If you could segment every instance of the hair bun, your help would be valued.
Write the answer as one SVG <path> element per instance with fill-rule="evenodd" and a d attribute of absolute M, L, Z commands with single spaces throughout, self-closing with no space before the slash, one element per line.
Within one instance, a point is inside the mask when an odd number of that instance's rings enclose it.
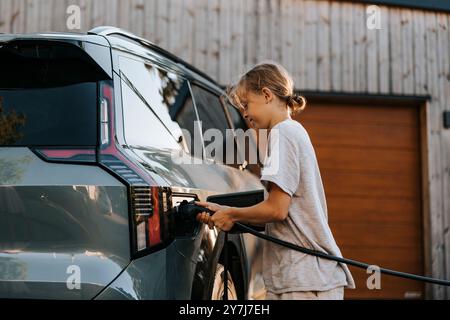
<path fill-rule="evenodd" d="M 294 114 L 303 111 L 306 106 L 306 100 L 303 96 L 293 93 L 292 95 L 288 96 L 287 100 L 287 104 L 288 106 L 291 110 L 291 114 Z"/>

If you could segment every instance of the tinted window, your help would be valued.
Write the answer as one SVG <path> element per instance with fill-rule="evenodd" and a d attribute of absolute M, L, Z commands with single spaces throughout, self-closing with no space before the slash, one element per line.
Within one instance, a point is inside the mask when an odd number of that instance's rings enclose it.
<path fill-rule="evenodd" d="M 171 106 L 170 113 L 171 118 L 178 123 L 181 128 L 186 130 L 189 134 L 184 134 L 184 140 L 186 143 L 187 150 L 191 155 L 195 156 L 194 151 L 198 150 L 197 157 L 202 157 L 202 150 L 203 146 L 199 129 L 198 119 L 195 111 L 192 99 L 187 82 L 186 82 L 182 91 L 187 95 L 186 98 L 181 98 L 181 96 L 173 106 Z M 200 139 L 195 139 L 196 136 Z"/>
<path fill-rule="evenodd" d="M 57 41 L 22 40 L 9 42 L 0 46 L 0 69 L 1 73 L 0 82 L 0 88 L 48 88 L 88 82 L 94 82 L 110 79 L 103 70 L 83 49 L 76 45 Z M 84 47 L 96 48 L 95 52 L 98 52 L 98 46 L 84 44 Z M 109 59 L 109 56 L 105 56 L 104 59 Z"/>
<path fill-rule="evenodd" d="M 192 90 L 198 112 L 199 118 L 202 122 L 202 131 L 204 132 L 209 129 L 213 128 L 218 129 L 225 134 L 225 130 L 229 128 L 226 117 L 221 104 L 218 96 L 196 85 L 192 85 Z"/>
<path fill-rule="evenodd" d="M 134 89 L 155 113 L 177 140 L 182 134 L 181 129 L 185 129 L 189 132 L 190 137 L 184 136 L 183 144 L 186 144 L 193 155 L 194 148 L 190 146 L 190 142 L 193 140 L 194 134 L 198 129 L 194 123 L 197 119 L 189 89 L 188 82 L 178 74 L 156 67 L 150 63 L 125 57 L 120 57 L 120 67 L 123 74 L 132 85 Z"/>
<path fill-rule="evenodd" d="M 121 71 L 129 80 L 142 97 L 152 108 L 163 122 L 175 136 L 180 135 L 180 129 L 177 123 L 170 118 L 169 109 L 175 102 L 180 89 L 183 85 L 184 79 L 172 73 L 167 73 L 143 61 L 136 60 L 124 57 L 120 57 L 120 67 Z"/>
<path fill-rule="evenodd" d="M 21 40 L 9 42 L 0 46 L 0 145 L 28 146 L 32 145 L 59 146 L 95 146 L 97 142 L 97 82 L 103 80 L 107 80 L 108 76 L 83 49 L 74 44 L 54 41 Z"/>
<path fill-rule="evenodd" d="M 232 140 L 232 132 L 227 130 L 229 127 L 224 111 L 218 96 L 196 85 L 192 85 L 192 90 L 202 128 L 202 132 L 205 138 L 205 146 L 206 150 L 210 144 L 218 147 L 220 144 L 221 149 L 217 148 L 218 152 L 211 152 L 210 156 L 214 157 L 214 160 L 226 163 L 226 153 L 230 151 L 226 149 L 226 145 L 227 133 Z M 210 129 L 216 129 L 220 131 L 222 135 L 222 140 L 220 143 L 216 143 L 214 138 L 209 139 L 205 132 Z M 235 165 L 235 159 L 232 163 L 227 163 L 231 165 Z M 208 149 L 206 153 L 209 155 Z M 219 155 L 222 154 L 222 157 Z"/>
<path fill-rule="evenodd" d="M 163 124 L 141 98 L 126 82 L 122 80 L 122 101 L 124 113 L 124 118 L 125 138 L 128 144 L 136 146 L 150 146 L 160 148 L 167 148 L 174 149 L 179 148 L 178 143 Z"/>
<path fill-rule="evenodd" d="M 240 159 L 244 158 L 248 163 L 247 167 L 253 174 L 260 175 L 260 168 L 258 164 L 259 156 L 258 158 L 258 153 L 256 137 L 257 132 L 254 130 L 249 130 L 247 124 L 238 109 L 227 103 L 227 110 L 230 116 L 233 127 L 238 135 L 240 129 L 247 133 L 244 139 L 237 139 L 239 149 L 241 153 L 241 157 L 237 161 L 244 162 Z"/>
<path fill-rule="evenodd" d="M 97 85 L 94 81 L 76 84 L 58 87 L 29 89 L 0 89 L 0 145 L 28 146 L 32 145 L 61 146 L 96 146 L 97 128 L 96 124 L 97 114 Z"/>

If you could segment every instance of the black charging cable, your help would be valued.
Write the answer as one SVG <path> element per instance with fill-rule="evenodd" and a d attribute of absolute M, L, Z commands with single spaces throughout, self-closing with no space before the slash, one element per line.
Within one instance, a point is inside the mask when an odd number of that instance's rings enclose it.
<path fill-rule="evenodd" d="M 259 232 L 241 223 L 235 223 L 243 230 L 260 238 L 291 249 L 297 251 L 307 254 L 326 259 L 365 269 L 367 270 L 372 265 L 354 260 L 344 258 L 335 256 L 325 253 L 319 251 L 313 250 L 298 246 L 289 242 L 284 241 L 280 239 L 273 237 L 267 235 Z M 379 267 L 379 271 L 382 273 L 393 276 L 419 281 L 431 283 L 446 286 L 450 286 L 450 281 L 417 275 L 398 271 Z"/>
<path fill-rule="evenodd" d="M 235 223 L 235 226 L 239 227 L 241 231 L 249 233 L 257 237 L 291 249 L 300 252 L 321 258 L 338 262 L 364 269 L 374 266 L 369 264 L 354 260 L 339 257 L 315 250 L 305 248 L 277 238 L 269 236 L 241 223 Z M 417 275 L 398 271 L 379 267 L 377 266 L 380 273 L 403 278 L 413 280 L 446 286 L 450 286 L 450 281 Z M 223 278 L 224 282 L 224 291 L 223 300 L 228 300 L 228 250 L 227 246 L 228 236 L 228 232 L 225 232 L 224 257 L 224 274 Z M 189 212 L 194 213 L 192 218 L 196 219 L 196 213 L 206 212 L 213 216 L 213 211 L 192 202 L 183 203 L 189 207 Z"/>

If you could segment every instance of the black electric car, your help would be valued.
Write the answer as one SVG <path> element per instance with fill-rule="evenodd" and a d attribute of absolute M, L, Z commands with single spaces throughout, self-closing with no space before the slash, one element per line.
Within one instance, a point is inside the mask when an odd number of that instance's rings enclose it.
<path fill-rule="evenodd" d="M 205 200 L 212 195 L 264 190 L 257 176 L 258 166 L 246 166 L 246 147 L 233 140 L 233 150 L 237 153 L 231 163 L 207 157 L 205 131 L 216 128 L 226 136 L 238 129 L 247 130 L 247 124 L 238 111 L 223 98 L 224 90 L 205 74 L 148 41 L 122 30 L 111 27 L 98 27 L 86 33 L 0 34 L 0 298 L 87 299 L 221 299 L 224 290 L 223 283 L 224 247 L 228 248 L 229 284 L 229 298 L 251 299 L 259 276 L 252 265 L 258 252 L 257 243 L 250 235 L 230 234 L 226 244 L 222 233 L 194 223 L 178 227 L 172 211 L 184 200 Z M 199 158 L 189 136 L 200 138 L 195 140 L 203 162 L 175 161 L 180 158 L 194 160 Z M 256 146 L 255 135 L 248 135 L 247 142 Z"/>

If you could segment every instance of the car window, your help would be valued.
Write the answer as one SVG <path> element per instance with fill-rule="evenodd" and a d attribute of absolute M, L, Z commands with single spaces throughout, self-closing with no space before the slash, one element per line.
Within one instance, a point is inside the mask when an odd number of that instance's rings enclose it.
<path fill-rule="evenodd" d="M 0 49 L 0 146 L 95 146 L 97 142 L 97 113 L 98 107 L 97 86 L 99 81 L 109 78 L 98 65 L 93 64 L 84 51 L 78 47 L 70 44 L 55 42 L 41 43 L 27 40 L 2 43 Z"/>
<path fill-rule="evenodd" d="M 128 81 L 133 88 L 155 113 L 164 125 L 178 141 L 182 137 L 181 145 L 184 145 L 186 151 L 194 152 L 194 148 L 190 144 L 196 131 L 198 136 L 200 135 L 195 125 L 197 119 L 188 83 L 186 79 L 176 73 L 161 69 L 146 61 L 133 59 L 126 57 L 120 56 L 119 61 L 121 73 Z M 181 129 L 185 129 L 189 133 L 190 137 L 183 133 Z M 198 150 L 202 151 L 202 145 L 200 145 Z"/>
<path fill-rule="evenodd" d="M 203 154 L 203 146 L 201 134 L 199 129 L 198 120 L 190 93 L 187 81 L 184 86 L 183 93 L 185 89 L 187 97 L 179 100 L 184 102 L 182 103 L 175 103 L 170 109 L 170 113 L 171 119 L 177 122 L 181 128 L 187 131 L 187 134 L 183 132 L 184 133 L 183 138 L 185 142 L 187 150 L 191 155 L 196 157 L 201 158 Z"/>
<path fill-rule="evenodd" d="M 198 112 L 199 118 L 202 122 L 202 133 L 209 129 L 213 128 L 218 129 L 225 134 L 225 130 L 229 128 L 225 114 L 222 107 L 218 96 L 192 83 L 192 90 Z"/>
<path fill-rule="evenodd" d="M 151 109 L 131 87 L 125 80 L 121 80 L 121 86 L 124 122 L 125 140 L 129 145 L 138 146 L 148 146 L 162 148 L 176 149 L 180 148 L 179 144 Z"/>
<path fill-rule="evenodd" d="M 195 103 L 198 112 L 198 116 L 201 122 L 202 132 L 204 139 L 205 148 L 207 156 L 213 158 L 215 161 L 227 164 L 232 166 L 236 166 L 236 159 L 232 159 L 232 163 L 226 156 L 231 150 L 227 150 L 227 134 L 229 139 L 231 139 L 231 145 L 235 149 L 237 148 L 233 144 L 233 134 L 229 127 L 227 119 L 220 101 L 217 95 L 199 86 L 192 84 L 191 88 Z M 219 143 L 215 141 L 214 133 L 209 129 L 215 129 L 219 131 L 222 139 Z M 236 149 L 234 154 L 237 154 Z M 215 148 L 217 152 L 213 151 Z"/>
<path fill-rule="evenodd" d="M 0 87 L 0 145 L 31 146 L 41 145 L 50 146 L 95 146 L 97 142 L 97 84 L 93 82 L 83 82 L 75 84 L 45 88 L 10 88 L 4 89 Z"/>
<path fill-rule="evenodd" d="M 242 163 L 244 159 L 246 161 L 248 170 L 257 175 L 261 174 L 260 173 L 259 159 L 257 145 L 257 132 L 254 130 L 249 128 L 242 115 L 237 108 L 236 108 L 229 103 L 225 103 L 227 111 L 230 116 L 230 119 L 236 135 L 238 139 L 236 139 L 239 151 L 241 156 L 238 162 Z"/>

